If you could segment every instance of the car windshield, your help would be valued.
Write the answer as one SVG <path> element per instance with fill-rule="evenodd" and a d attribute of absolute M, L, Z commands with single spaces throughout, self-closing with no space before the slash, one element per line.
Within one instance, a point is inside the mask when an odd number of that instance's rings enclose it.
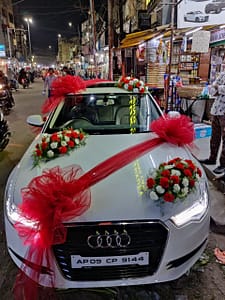
<path fill-rule="evenodd" d="M 149 131 L 151 122 L 159 117 L 162 113 L 152 97 L 149 93 L 140 94 L 130 93 L 82 93 L 84 94 L 72 95 L 68 95 L 63 102 L 62 101 L 51 115 L 45 127 L 44 132 L 50 133 L 67 128 L 81 129 L 90 134 L 110 134 L 144 132 Z"/>

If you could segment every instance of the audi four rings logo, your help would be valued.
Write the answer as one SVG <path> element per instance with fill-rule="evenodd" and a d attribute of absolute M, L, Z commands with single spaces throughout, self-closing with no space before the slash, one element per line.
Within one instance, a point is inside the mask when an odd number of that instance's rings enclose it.
<path fill-rule="evenodd" d="M 96 234 L 88 236 L 87 241 L 87 243 L 89 247 L 94 249 L 101 248 L 126 248 L 131 242 L 131 238 L 125 229 L 122 233 L 120 233 L 115 230 L 114 233 L 109 233 L 108 231 L 104 231 L 106 232 L 102 234 L 97 231 Z"/>

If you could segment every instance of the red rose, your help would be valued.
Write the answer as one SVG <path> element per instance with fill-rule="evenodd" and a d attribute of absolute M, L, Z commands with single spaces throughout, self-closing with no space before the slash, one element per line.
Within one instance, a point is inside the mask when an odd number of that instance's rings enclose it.
<path fill-rule="evenodd" d="M 163 178 L 160 178 L 160 185 L 164 188 L 168 188 L 169 186 L 169 179 L 165 177 L 161 177 Z"/>
<path fill-rule="evenodd" d="M 170 178 L 173 184 L 179 184 L 180 180 L 179 176 L 175 175 L 172 175 Z"/>
<path fill-rule="evenodd" d="M 163 177 L 170 177 L 170 171 L 168 170 L 163 170 L 161 174 Z"/>
<path fill-rule="evenodd" d="M 35 151 L 37 156 L 40 157 L 42 155 L 42 151 L 40 149 L 36 149 Z"/>
<path fill-rule="evenodd" d="M 149 189 L 153 188 L 154 184 L 155 184 L 155 180 L 152 178 L 148 178 L 147 181 L 147 185 Z"/>
<path fill-rule="evenodd" d="M 167 202 L 173 202 L 175 200 L 175 196 L 172 194 L 168 192 L 166 192 L 163 197 L 163 199 Z"/>
<path fill-rule="evenodd" d="M 142 87 L 139 89 L 140 93 L 144 93 L 145 90 L 144 87 Z"/>
<path fill-rule="evenodd" d="M 62 146 L 60 147 L 59 148 L 59 152 L 62 154 L 67 153 L 67 147 L 66 146 Z"/>
<path fill-rule="evenodd" d="M 71 148 L 73 148 L 75 145 L 74 141 L 70 140 L 68 143 L 68 146 Z"/>
<path fill-rule="evenodd" d="M 131 91 L 133 90 L 133 86 L 132 85 L 128 85 L 128 90 Z"/>
<path fill-rule="evenodd" d="M 183 171 L 185 176 L 190 177 L 192 177 L 192 172 L 188 169 L 186 169 Z"/>
<path fill-rule="evenodd" d="M 58 133 L 53 133 L 51 136 L 51 141 L 54 142 L 59 142 L 60 140 L 60 139 L 57 134 Z"/>
<path fill-rule="evenodd" d="M 202 174 L 202 172 L 198 167 L 197 169 L 197 173 L 201 178 Z"/>
<path fill-rule="evenodd" d="M 81 141 L 84 137 L 84 134 L 82 133 L 81 134 L 80 132 L 79 137 Z"/>
<path fill-rule="evenodd" d="M 141 85 L 140 82 L 136 82 L 136 86 L 138 89 Z"/>
<path fill-rule="evenodd" d="M 189 185 L 191 188 L 194 187 L 195 183 L 195 180 L 194 179 L 190 179 L 189 181 Z"/>
<path fill-rule="evenodd" d="M 48 146 L 48 143 L 44 142 L 42 142 L 41 147 L 43 150 L 46 150 Z"/>
<path fill-rule="evenodd" d="M 176 163 L 175 167 L 180 170 L 183 170 L 184 169 L 184 165 L 182 163 L 178 162 L 179 163 Z"/>
<path fill-rule="evenodd" d="M 71 133 L 71 137 L 75 139 L 76 138 L 78 138 L 78 133 L 76 131 L 72 131 Z"/>

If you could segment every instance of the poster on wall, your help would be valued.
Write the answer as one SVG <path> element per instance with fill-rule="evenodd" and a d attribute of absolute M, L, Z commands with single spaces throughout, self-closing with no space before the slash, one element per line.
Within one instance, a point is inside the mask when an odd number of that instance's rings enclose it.
<path fill-rule="evenodd" d="M 212 0 L 184 0 L 178 5 L 177 20 L 177 28 L 197 27 L 211 25 L 216 25 L 225 24 L 225 0 L 216 0 L 218 1 Z"/>
<path fill-rule="evenodd" d="M 210 32 L 209 31 L 201 30 L 200 31 L 193 33 L 192 46 L 191 51 L 194 52 L 203 53 L 207 53 L 209 48 L 210 34 Z"/>

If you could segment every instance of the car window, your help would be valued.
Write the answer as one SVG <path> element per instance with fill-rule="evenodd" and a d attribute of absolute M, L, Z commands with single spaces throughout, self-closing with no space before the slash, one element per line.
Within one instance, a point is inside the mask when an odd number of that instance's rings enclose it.
<path fill-rule="evenodd" d="M 55 111 L 51 116 L 45 131 L 48 132 L 52 132 L 67 128 L 82 129 L 90 134 L 108 134 L 127 133 L 144 132 L 149 131 L 151 122 L 156 119 L 161 115 L 161 112 L 154 100 L 149 93 L 140 94 L 118 93 L 114 93 L 110 94 L 106 93 L 83 93 L 85 94 L 73 95 L 68 95 L 62 104 L 57 107 Z"/>

